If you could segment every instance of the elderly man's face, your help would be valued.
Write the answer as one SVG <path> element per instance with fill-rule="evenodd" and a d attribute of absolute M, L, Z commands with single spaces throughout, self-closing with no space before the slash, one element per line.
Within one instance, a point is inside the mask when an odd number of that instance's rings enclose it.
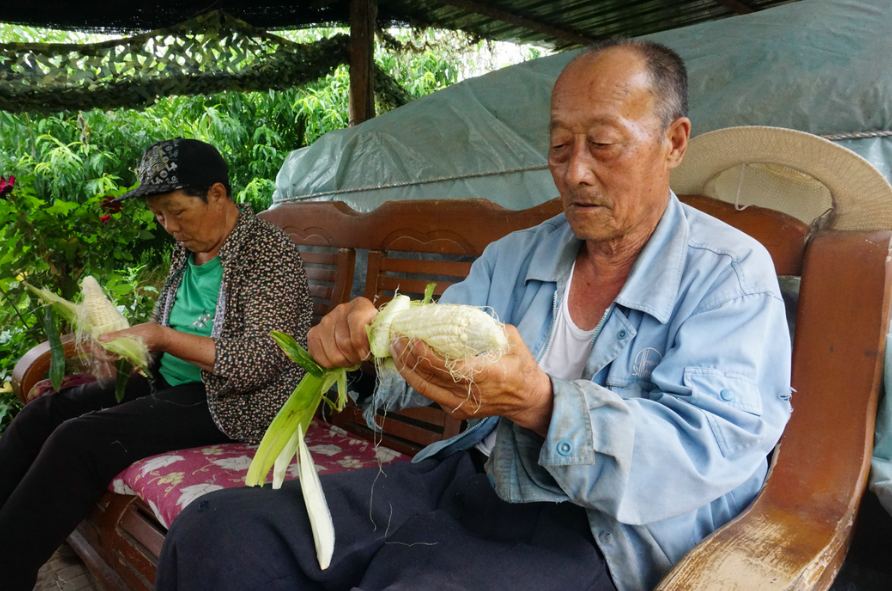
<path fill-rule="evenodd" d="M 562 198 L 565 212 L 572 229 L 579 238 L 597 242 L 622 240 L 627 237 L 651 233 L 662 215 L 669 198 L 669 173 L 681 160 L 689 131 L 689 122 L 683 118 L 683 145 L 679 146 L 678 119 L 666 132 L 662 129 L 644 62 L 635 52 L 621 48 L 612 48 L 574 62 L 562 74 L 555 85 L 552 96 L 549 159 L 549 167 Z"/>

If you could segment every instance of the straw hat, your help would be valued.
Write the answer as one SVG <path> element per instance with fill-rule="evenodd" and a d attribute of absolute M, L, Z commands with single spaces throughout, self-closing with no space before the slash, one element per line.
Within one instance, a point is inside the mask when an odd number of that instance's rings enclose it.
<path fill-rule="evenodd" d="M 691 139 L 682 164 L 671 173 L 670 185 L 677 195 L 700 194 L 743 206 L 756 205 L 782 211 L 811 225 L 825 219 L 830 227 L 841 230 L 892 230 L 892 187 L 882 174 L 866 160 L 852 151 L 823 138 L 804 132 L 781 128 L 753 126 L 727 128 L 706 133 Z"/>

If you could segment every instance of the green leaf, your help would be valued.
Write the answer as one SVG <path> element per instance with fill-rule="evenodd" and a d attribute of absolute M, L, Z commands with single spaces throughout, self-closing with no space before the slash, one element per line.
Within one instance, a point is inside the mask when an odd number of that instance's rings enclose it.
<path fill-rule="evenodd" d="M 49 214 L 56 215 L 67 215 L 70 211 L 79 207 L 78 203 L 67 202 L 59 200 L 57 200 L 53 205 L 43 211 Z"/>
<path fill-rule="evenodd" d="M 322 377 L 307 373 L 292 394 L 279 411 L 267 430 L 256 452 L 248 471 L 246 478 L 246 485 L 251 486 L 262 485 L 270 469 L 297 429 L 301 428 L 302 423 L 307 415 L 312 416 L 321 401 L 323 381 Z"/>
<path fill-rule="evenodd" d="M 426 285 L 424 296 L 422 303 L 425 304 L 429 304 L 432 300 L 434 294 L 434 290 L 436 286 L 436 283 L 430 283 Z"/>
<path fill-rule="evenodd" d="M 118 403 L 122 402 L 125 394 L 126 386 L 129 380 L 133 365 L 128 359 L 120 358 L 115 361 L 115 366 L 117 371 L 115 381 L 115 396 Z"/>
<path fill-rule="evenodd" d="M 44 316 L 44 328 L 50 345 L 51 355 L 51 360 L 49 373 L 51 382 L 53 387 L 56 391 L 60 391 L 65 369 L 65 362 L 64 349 L 55 323 L 55 319 L 52 306 L 46 306 Z"/>
<path fill-rule="evenodd" d="M 141 230 L 138 235 L 138 239 L 141 240 L 150 240 L 154 238 L 154 234 L 151 232 L 147 230 Z"/>
<path fill-rule="evenodd" d="M 288 357 L 311 374 L 318 378 L 322 378 L 327 371 L 317 364 L 306 350 L 302 347 L 288 334 L 277 331 L 271 331 L 270 334 L 275 341 Z"/>
<path fill-rule="evenodd" d="M 60 247 L 68 261 L 72 261 L 74 259 L 79 243 L 79 239 L 75 236 L 68 239 L 62 239 L 59 241 Z"/>

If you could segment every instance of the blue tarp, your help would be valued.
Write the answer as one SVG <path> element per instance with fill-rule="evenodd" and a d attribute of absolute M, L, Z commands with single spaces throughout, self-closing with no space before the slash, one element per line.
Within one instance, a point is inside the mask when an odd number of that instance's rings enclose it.
<path fill-rule="evenodd" d="M 550 90 L 559 73 L 576 52 L 567 52 L 513 66 L 457 84 L 355 127 L 328 133 L 311 146 L 290 153 L 277 178 L 275 201 L 312 200 L 343 200 L 359 211 L 369 211 L 387 200 L 483 197 L 513 209 L 525 208 L 558 196 L 546 167 L 547 133 Z M 809 0 L 737 17 L 656 34 L 646 37 L 674 48 L 685 60 L 689 70 L 691 116 L 694 135 L 729 126 L 764 125 L 786 127 L 823 135 L 892 129 L 892 24 L 888 0 Z M 873 138 L 838 142 L 865 157 L 892 181 L 892 140 Z"/>

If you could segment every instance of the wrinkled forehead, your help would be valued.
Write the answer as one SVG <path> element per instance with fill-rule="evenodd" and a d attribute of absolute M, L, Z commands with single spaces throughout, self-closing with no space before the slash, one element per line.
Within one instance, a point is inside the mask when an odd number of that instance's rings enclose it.
<path fill-rule="evenodd" d="M 571 62 L 559 76 L 552 90 L 551 105 L 551 129 L 569 119 L 589 118 L 595 121 L 606 121 L 625 118 L 646 118 L 655 115 L 655 104 L 650 77 L 643 59 L 633 51 L 621 48 L 611 48 L 595 53 L 582 55 Z"/>
<path fill-rule="evenodd" d="M 174 208 L 183 209 L 196 206 L 204 202 L 199 198 L 188 195 L 181 190 L 177 190 L 167 193 L 146 197 L 146 205 L 149 210 L 153 212 L 165 211 Z"/>

